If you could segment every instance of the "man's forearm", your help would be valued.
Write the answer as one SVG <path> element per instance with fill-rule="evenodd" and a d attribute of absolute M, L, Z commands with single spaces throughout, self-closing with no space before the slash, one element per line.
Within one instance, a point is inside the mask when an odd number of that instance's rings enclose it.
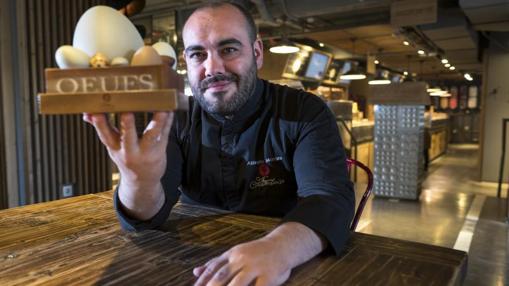
<path fill-rule="evenodd" d="M 291 269 L 311 259 L 323 251 L 327 244 L 326 240 L 319 235 L 314 231 L 308 227 L 300 223 L 294 222 L 286 222 L 275 229 L 264 237 L 261 239 L 270 241 L 278 245 L 282 252 L 281 252 L 285 257 L 289 264 L 289 268 Z"/>
<path fill-rule="evenodd" d="M 157 214 L 164 204 L 165 200 L 165 196 L 161 182 L 152 187 L 134 186 L 121 181 L 119 187 L 118 194 L 122 209 L 129 217 L 140 220 L 148 220 Z"/>

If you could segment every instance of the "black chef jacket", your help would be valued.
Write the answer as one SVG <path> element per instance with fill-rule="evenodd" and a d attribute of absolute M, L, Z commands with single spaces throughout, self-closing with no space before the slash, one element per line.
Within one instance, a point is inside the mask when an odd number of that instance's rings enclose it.
<path fill-rule="evenodd" d="M 352 183 L 348 178 L 345 153 L 334 116 L 321 99 L 309 93 L 274 84 L 258 79 L 254 93 L 245 105 L 230 119 L 207 113 L 191 99 L 189 112 L 175 116 L 167 149 L 167 169 L 161 181 L 165 192 L 166 200 L 161 210 L 150 221 L 140 221 L 129 218 L 119 207 L 118 193 L 115 193 L 115 207 L 122 226 L 128 230 L 140 230 L 158 227 L 166 221 L 172 207 L 182 193 L 183 201 L 192 201 L 238 212 L 272 216 L 283 216 L 283 222 L 292 221 L 302 223 L 324 236 L 337 254 L 341 251 L 348 237 L 350 224 L 354 211 L 355 199 Z"/>

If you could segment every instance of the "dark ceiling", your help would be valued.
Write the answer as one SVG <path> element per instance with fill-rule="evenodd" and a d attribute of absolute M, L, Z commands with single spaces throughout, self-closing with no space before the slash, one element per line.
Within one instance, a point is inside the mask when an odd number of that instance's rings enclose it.
<path fill-rule="evenodd" d="M 391 26 L 391 4 L 399 1 L 380 0 L 250 0 L 241 1 L 249 7 L 256 20 L 262 38 L 270 43 L 284 35 L 297 41 L 301 39 L 310 40 L 325 44 L 326 48 L 339 52 L 344 51 L 357 58 L 365 58 L 368 54 L 376 57 L 384 67 L 400 71 L 408 70 L 424 78 L 462 78 L 462 73 L 467 72 L 480 75 L 482 68 L 482 50 L 488 45 L 490 32 L 509 32 L 509 0 L 437 0 L 437 22 L 431 24 L 411 26 Z M 141 16 L 150 14 L 155 15 L 175 10 L 184 15 L 202 1 L 196 0 L 179 1 L 147 0 L 147 4 Z M 452 71 L 441 63 L 441 58 L 447 58 L 456 69 Z M 425 50 L 425 55 L 416 54 L 419 49 Z M 403 41 L 408 41 L 410 45 L 404 46 Z M 424 2 L 434 0 L 420 0 Z"/>

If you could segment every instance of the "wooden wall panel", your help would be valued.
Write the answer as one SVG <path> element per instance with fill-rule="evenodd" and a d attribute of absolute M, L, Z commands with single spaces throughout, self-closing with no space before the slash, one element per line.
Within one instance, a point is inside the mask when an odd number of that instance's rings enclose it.
<path fill-rule="evenodd" d="M 25 194 L 27 203 L 34 203 L 62 198 L 62 184 L 74 184 L 74 195 L 93 193 L 111 189 L 111 163 L 104 148 L 98 139 L 92 127 L 82 121 L 81 115 L 60 115 L 43 116 L 38 114 L 36 93 L 44 91 L 44 69 L 48 67 L 55 67 L 54 53 L 59 46 L 72 43 L 72 34 L 77 21 L 83 12 L 90 7 L 101 4 L 100 0 L 79 0 L 75 1 L 57 0 L 25 0 L 23 5 L 17 5 L 26 9 L 25 17 L 26 25 L 18 28 L 25 36 L 26 50 L 21 52 L 21 56 L 26 56 L 27 62 L 25 77 L 22 81 L 27 88 L 27 92 L 23 94 L 23 102 L 27 107 L 23 109 L 25 113 L 25 142 L 24 150 L 26 159 L 25 172 Z"/>

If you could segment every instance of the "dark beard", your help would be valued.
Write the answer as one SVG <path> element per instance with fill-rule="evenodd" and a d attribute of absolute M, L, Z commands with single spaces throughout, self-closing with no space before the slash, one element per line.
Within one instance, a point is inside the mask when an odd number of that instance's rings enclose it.
<path fill-rule="evenodd" d="M 248 101 L 252 94 L 253 94 L 256 82 L 257 70 L 254 60 L 246 75 L 242 76 L 234 74 L 226 75 L 218 75 L 204 79 L 197 85 L 191 85 L 192 92 L 194 97 L 205 111 L 218 114 L 224 116 L 232 115 L 236 112 Z M 217 98 L 219 102 L 213 103 L 207 102 L 204 95 L 208 85 L 218 81 L 227 81 L 234 82 L 238 85 L 238 90 L 229 101 L 224 101 L 224 96 L 227 92 L 216 92 L 212 95 Z"/>

